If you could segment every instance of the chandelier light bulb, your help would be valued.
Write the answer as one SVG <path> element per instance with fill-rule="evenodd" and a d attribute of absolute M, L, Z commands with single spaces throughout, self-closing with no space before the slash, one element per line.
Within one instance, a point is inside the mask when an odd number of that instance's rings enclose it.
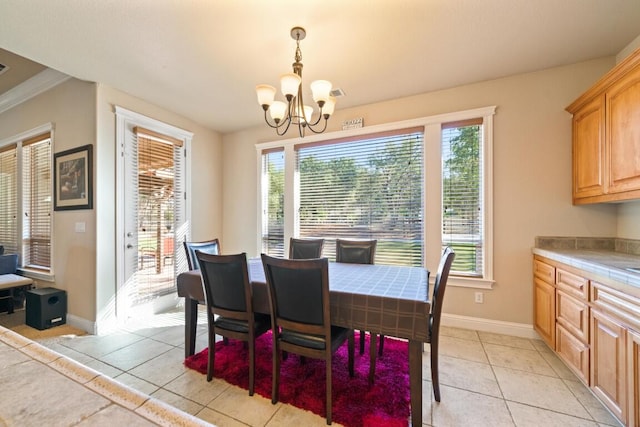
<path fill-rule="evenodd" d="M 294 73 L 288 73 L 281 76 L 281 90 L 283 94 L 289 101 L 291 96 L 292 97 L 296 96 L 302 80 L 301 77 Z"/>
<path fill-rule="evenodd" d="M 273 86 L 264 84 L 256 85 L 256 90 L 259 104 L 264 107 L 266 105 L 267 107 L 273 103 L 275 98 L 276 90 Z"/>
<path fill-rule="evenodd" d="M 274 101 L 269 108 L 269 112 L 271 117 L 276 123 L 280 121 L 284 118 L 286 110 L 287 110 L 287 104 L 283 102 L 279 101 Z"/>
<path fill-rule="evenodd" d="M 335 97 L 331 96 L 330 95 L 328 99 L 322 108 L 322 113 L 325 118 L 327 118 L 332 115 L 335 109 L 336 99 Z"/>
<path fill-rule="evenodd" d="M 320 102 L 324 102 L 328 101 L 332 87 L 331 82 L 326 80 L 317 80 L 312 82 L 310 86 L 312 91 L 314 101 L 320 105 Z"/>

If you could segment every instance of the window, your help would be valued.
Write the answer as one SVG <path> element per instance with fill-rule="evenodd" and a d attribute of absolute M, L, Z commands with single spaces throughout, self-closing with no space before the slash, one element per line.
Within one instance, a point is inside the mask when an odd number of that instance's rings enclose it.
<path fill-rule="evenodd" d="M 14 143 L 0 148 L 0 244 L 4 245 L 6 253 L 18 253 L 18 248 L 17 220 L 18 216 L 17 205 L 18 200 L 17 193 L 17 144 Z"/>
<path fill-rule="evenodd" d="M 449 282 L 453 286 L 490 288 L 493 282 L 492 253 L 492 149 L 493 117 L 496 107 L 487 107 L 381 125 L 273 142 L 257 144 L 261 173 L 261 189 L 259 211 L 262 229 L 261 239 L 262 251 L 281 257 L 290 237 L 325 238 L 324 255 L 331 259 L 334 255 L 336 238 L 378 239 L 376 263 L 426 266 L 435 272 L 444 246 L 452 246 L 457 254 Z"/>
<path fill-rule="evenodd" d="M 264 151 L 262 155 L 262 180 L 263 188 L 262 192 L 263 198 L 262 205 L 264 208 L 262 214 L 262 252 L 274 256 L 284 256 L 284 151 L 281 149 Z"/>
<path fill-rule="evenodd" d="M 28 269 L 49 272 L 51 271 L 51 242 L 52 230 L 51 221 L 52 199 L 52 156 L 50 127 L 46 125 L 47 131 L 33 131 L 21 136 L 17 137 L 5 144 L 0 141 L 0 186 L 2 203 L 0 207 L 0 237 L 7 252 L 20 253 L 21 267 Z"/>
<path fill-rule="evenodd" d="M 482 187 L 483 181 L 482 148 L 482 119 L 455 123 L 447 123 L 442 126 L 442 245 L 452 247 L 456 254 L 450 273 L 478 277 L 483 277 L 483 246 L 484 240 L 483 213 L 484 208 Z"/>
<path fill-rule="evenodd" d="M 335 259 L 335 239 L 377 239 L 376 263 L 389 264 L 423 266 L 422 184 L 423 180 L 423 137 L 424 129 L 420 128 L 358 138 L 317 144 L 301 145 L 297 147 L 298 189 L 299 202 L 298 217 L 299 237 L 325 237 L 324 255 Z"/>

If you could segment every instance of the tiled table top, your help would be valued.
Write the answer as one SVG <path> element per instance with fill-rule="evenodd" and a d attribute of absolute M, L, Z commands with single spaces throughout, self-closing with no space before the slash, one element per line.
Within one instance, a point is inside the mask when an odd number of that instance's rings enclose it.
<path fill-rule="evenodd" d="M 53 351 L 10 330 L 0 326 L 0 412 L 0 425 L 40 426 L 45 425 L 68 426 L 102 426 L 125 425 L 148 426 L 208 426 L 212 425 L 160 401 L 128 387 L 104 375 Z"/>

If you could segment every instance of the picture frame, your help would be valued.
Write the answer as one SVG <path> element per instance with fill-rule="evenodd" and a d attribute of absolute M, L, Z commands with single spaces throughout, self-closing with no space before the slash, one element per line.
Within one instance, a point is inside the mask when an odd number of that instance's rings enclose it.
<path fill-rule="evenodd" d="M 54 154 L 54 211 L 68 210 L 93 209 L 93 177 L 92 150 L 93 146 L 90 144 L 59 152 Z"/>

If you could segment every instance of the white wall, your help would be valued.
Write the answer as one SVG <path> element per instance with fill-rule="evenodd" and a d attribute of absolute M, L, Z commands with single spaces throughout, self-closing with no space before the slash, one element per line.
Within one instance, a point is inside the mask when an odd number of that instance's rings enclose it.
<path fill-rule="evenodd" d="M 495 285 L 493 290 L 485 292 L 485 304 L 474 304 L 473 298 L 474 289 L 449 287 L 444 309 L 445 313 L 511 322 L 530 324 L 532 317 L 532 260 L 531 249 L 537 235 L 592 236 L 616 236 L 617 206 L 610 205 L 573 206 L 571 200 L 571 116 L 563 109 L 615 65 L 612 57 L 520 75 L 349 109 L 338 109 L 330 122 L 331 131 L 337 130 L 343 120 L 362 116 L 366 126 L 492 105 L 497 105 L 494 125 L 494 225 Z M 255 207 L 258 199 L 255 143 L 278 139 L 267 125 L 224 136 L 223 159 L 223 245 L 225 252 L 246 252 L 252 256 L 259 255 L 257 244 L 258 220 Z M 430 270 L 435 270 L 436 265 L 429 265 Z"/>

